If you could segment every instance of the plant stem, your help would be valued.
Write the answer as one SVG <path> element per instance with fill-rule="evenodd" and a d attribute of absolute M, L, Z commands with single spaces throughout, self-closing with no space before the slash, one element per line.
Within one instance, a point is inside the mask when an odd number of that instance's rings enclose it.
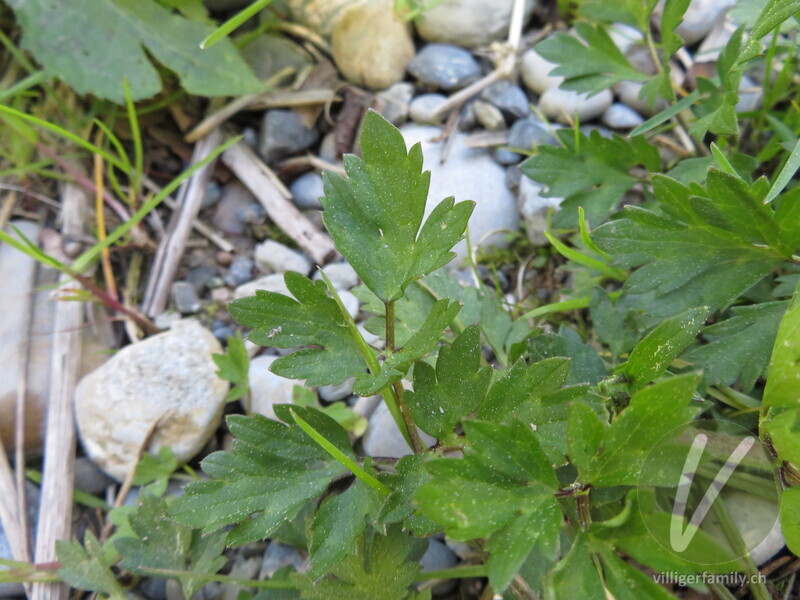
<path fill-rule="evenodd" d="M 420 437 L 412 416 L 404 400 L 404 389 L 402 385 L 402 381 L 398 381 L 393 384 L 397 404 L 410 439 L 412 448 L 415 453 L 420 453 L 424 451 L 425 447 Z M 394 301 L 387 301 L 385 305 L 386 333 L 386 348 L 388 353 L 394 352 L 395 348 L 395 305 Z"/>

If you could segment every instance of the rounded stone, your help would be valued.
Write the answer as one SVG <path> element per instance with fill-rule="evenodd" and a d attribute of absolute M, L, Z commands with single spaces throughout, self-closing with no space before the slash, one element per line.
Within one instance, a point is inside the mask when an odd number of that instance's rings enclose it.
<path fill-rule="evenodd" d="M 273 407 L 277 404 L 292 404 L 294 385 L 302 385 L 301 382 L 282 377 L 270 371 L 270 365 L 279 357 L 275 356 L 260 356 L 251 360 L 248 376 L 250 390 L 251 412 L 263 415 L 272 419 L 277 419 Z M 240 402 L 245 403 L 244 398 Z"/>
<path fill-rule="evenodd" d="M 366 3 L 353 5 L 344 12 L 334 27 L 332 37 L 332 51 L 334 59 L 342 74 L 353 83 L 373 89 L 384 89 L 403 79 L 407 65 L 414 55 L 414 47 L 408 24 L 398 17 L 393 8 L 392 0 L 372 0 Z"/>
<path fill-rule="evenodd" d="M 508 34 L 514 0 L 441 0 L 421 15 L 416 24 L 420 36 L 427 41 L 449 43 L 469 48 L 489 45 L 493 41 L 505 39 Z M 525 4 L 525 22 L 528 18 L 536 5 L 536 0 L 527 0 Z"/>
<path fill-rule="evenodd" d="M 444 95 L 436 93 L 430 93 L 428 94 L 422 94 L 414 98 L 411 102 L 409 108 L 409 115 L 412 121 L 421 124 L 437 124 L 442 118 L 434 116 L 436 111 L 448 100 Z"/>
<path fill-rule="evenodd" d="M 603 124 L 613 129 L 633 129 L 644 122 L 643 117 L 633 109 L 622 103 L 613 103 L 603 115 L 602 120 Z"/>
<path fill-rule="evenodd" d="M 75 390 L 75 407 L 78 429 L 86 452 L 96 464 L 115 479 L 122 481 L 136 464 L 136 458 L 152 427 L 154 432 L 145 450 L 156 454 L 161 447 L 169 446 L 179 461 L 186 462 L 197 454 L 219 426 L 229 385 L 217 377 L 212 355 L 223 351 L 219 341 L 196 321 L 182 320 L 175 323 L 170 330 L 121 349 L 103 365 L 82 379 Z"/>
<path fill-rule="evenodd" d="M 411 61 L 408 65 L 408 72 L 420 82 L 424 84 L 445 90 L 457 89 L 466 85 L 480 76 L 481 72 L 480 67 L 469 51 L 455 45 L 433 43 L 425 46 Z"/>
<path fill-rule="evenodd" d="M 613 100 L 613 96 L 610 90 L 606 89 L 593 96 L 586 94 L 558 88 L 551 88 L 542 95 L 539 102 L 539 108 L 546 117 L 555 119 L 563 123 L 569 123 L 569 119 L 574 119 L 576 114 L 581 123 L 600 117 L 610 107 Z"/>
<path fill-rule="evenodd" d="M 475 101 L 472 105 L 477 119 L 483 128 L 489 131 L 499 131 L 506 129 L 506 123 L 502 113 L 497 107 L 487 102 L 481 101 Z"/>
<path fill-rule="evenodd" d="M 305 255 L 282 244 L 273 240 L 267 240 L 255 247 L 255 261 L 258 267 L 263 271 L 269 273 L 283 273 L 289 271 L 294 271 L 302 274 L 307 275 L 311 269 L 311 262 Z"/>
<path fill-rule="evenodd" d="M 318 209 L 322 207 L 319 198 L 324 195 L 322 176 L 315 172 L 309 172 L 300 176 L 294 180 L 290 187 L 290 191 L 296 206 L 301 209 Z"/>
<path fill-rule="evenodd" d="M 549 89 L 556 88 L 564 81 L 563 77 L 549 74 L 549 73 L 559 65 L 550 62 L 545 59 L 533 48 L 525 52 L 521 58 L 520 73 L 522 79 L 527 88 L 538 94 L 542 94 Z"/>

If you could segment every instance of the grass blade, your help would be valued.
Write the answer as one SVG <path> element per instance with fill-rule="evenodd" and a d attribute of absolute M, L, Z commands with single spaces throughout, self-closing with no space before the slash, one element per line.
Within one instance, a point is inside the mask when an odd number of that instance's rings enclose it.
<path fill-rule="evenodd" d="M 544 232 L 546 237 L 560 254 L 566 258 L 581 265 L 599 272 L 610 279 L 621 282 L 626 280 L 629 275 L 625 271 L 611 267 L 604 263 L 596 259 L 590 257 L 574 249 L 567 246 L 548 232 Z"/>
<path fill-rule="evenodd" d="M 200 45 L 201 49 L 205 49 L 209 48 L 228 36 L 232 32 L 257 13 L 263 8 L 270 4 L 271 0 L 257 0 L 229 19 L 203 40 Z"/>
<path fill-rule="evenodd" d="M 690 106 L 700 98 L 700 92 L 696 90 L 685 97 L 652 117 L 631 131 L 630 136 L 631 137 L 645 133 L 664 123 Z"/>
<path fill-rule="evenodd" d="M 307 434 L 321 447 L 346 468 L 356 477 L 364 483 L 368 485 L 387 498 L 392 492 L 392 490 L 360 467 L 353 461 L 302 418 L 292 409 L 291 412 L 294 419 L 298 426 Z"/>
<path fill-rule="evenodd" d="M 724 154 L 713 141 L 710 145 L 710 149 L 712 154 L 721 170 L 735 176 L 740 179 L 742 179 L 741 175 L 738 173 L 728 160 Z"/>
<path fill-rule="evenodd" d="M 786 162 L 778 175 L 775 179 L 763 203 L 767 204 L 773 200 L 779 195 L 794 176 L 800 166 L 800 140 L 798 140 L 793 149 Z"/>

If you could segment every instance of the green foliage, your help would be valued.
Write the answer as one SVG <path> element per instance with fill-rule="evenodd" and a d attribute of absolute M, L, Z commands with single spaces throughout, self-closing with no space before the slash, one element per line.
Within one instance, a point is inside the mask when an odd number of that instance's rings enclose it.
<path fill-rule="evenodd" d="M 229 337 L 226 352 L 222 354 L 214 354 L 212 358 L 219 369 L 216 373 L 217 377 L 230 382 L 233 386 L 226 397 L 226 402 L 238 400 L 248 395 L 249 391 L 249 383 L 248 379 L 250 360 L 241 334 L 237 331 L 235 336 Z"/>
<path fill-rule="evenodd" d="M 127 597 L 121 585 L 117 580 L 111 568 L 116 559 L 116 554 L 101 546 L 96 537 L 91 531 L 87 531 L 84 540 L 83 545 L 76 540 L 70 541 L 61 540 L 55 543 L 61 567 L 58 572 L 59 576 L 67 583 L 79 589 L 92 590 L 105 594 L 112 600 L 123 600 Z"/>
<path fill-rule="evenodd" d="M 183 87 L 190 93 L 208 96 L 225 96 L 259 92 L 261 85 L 228 40 L 204 52 L 199 44 L 213 29 L 207 25 L 175 15 L 153 0 L 66 0 L 54 3 L 43 0 L 13 0 L 9 3 L 24 31 L 23 45 L 49 71 L 63 79 L 80 94 L 91 94 L 123 104 L 123 77 L 128 79 L 132 98 L 139 99 L 151 97 L 163 89 L 159 73 L 148 57 L 145 50 L 177 75 Z M 54 36 L 52 31 L 59 31 L 60 35 Z"/>

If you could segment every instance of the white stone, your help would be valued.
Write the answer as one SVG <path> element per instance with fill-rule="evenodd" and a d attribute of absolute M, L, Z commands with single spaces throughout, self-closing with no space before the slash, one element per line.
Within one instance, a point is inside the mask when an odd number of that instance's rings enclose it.
<path fill-rule="evenodd" d="M 643 41 L 643 35 L 638 29 L 624 23 L 612 23 L 608 30 L 609 35 L 614 43 L 620 51 L 624 54 L 634 45 Z"/>
<path fill-rule="evenodd" d="M 621 103 L 614 103 L 606 110 L 601 119 L 603 124 L 613 129 L 632 129 L 644 122 L 644 118 L 631 108 Z"/>
<path fill-rule="evenodd" d="M 334 263 L 326 265 L 322 269 L 333 285 L 336 290 L 348 290 L 358 285 L 360 281 L 358 275 L 350 264 L 346 262 Z M 321 279 L 321 273 L 315 272 L 313 279 L 316 280 Z"/>
<path fill-rule="evenodd" d="M 735 4 L 735 0 L 692 0 L 688 8 L 684 14 L 682 22 L 676 27 L 676 32 L 683 38 L 687 45 L 692 45 L 706 36 L 727 10 Z"/>
<path fill-rule="evenodd" d="M 409 115 L 412 121 L 422 124 L 435 124 L 441 121 L 441 117 L 436 117 L 435 112 L 447 101 L 447 97 L 441 94 L 434 93 L 422 94 L 414 98 L 409 105 Z"/>
<path fill-rule="evenodd" d="M 238 299 L 255 295 L 256 290 L 270 291 L 291 296 L 291 295 L 285 283 L 283 274 L 270 274 L 249 282 L 237 287 L 234 293 L 234 299 Z"/>
<path fill-rule="evenodd" d="M 319 198 L 324 195 L 323 182 L 321 175 L 315 172 L 308 172 L 300 176 L 293 181 L 289 188 L 296 206 L 301 209 L 318 209 L 322 207 Z"/>
<path fill-rule="evenodd" d="M 549 243 L 544 234 L 548 229 L 548 215 L 553 209 L 557 210 L 563 199 L 555 197 L 546 197 L 541 194 L 545 187 L 523 175 L 520 181 L 518 199 L 520 213 L 525 223 L 527 237 L 534 246 L 543 246 Z"/>
<path fill-rule="evenodd" d="M 350 292 L 345 290 L 336 290 L 342 303 L 347 311 L 354 320 L 357 316 L 360 309 L 360 302 L 356 296 Z"/>
<path fill-rule="evenodd" d="M 302 382 L 285 378 L 275 374 L 269 369 L 271 365 L 278 356 L 260 356 L 251 360 L 248 377 L 251 396 L 251 412 L 260 414 L 272 419 L 277 419 L 273 406 L 277 404 L 291 404 L 293 399 L 293 390 L 296 385 L 302 385 Z"/>
<path fill-rule="evenodd" d="M 451 146 L 445 162 L 441 163 L 442 143 L 429 141 L 440 133 L 440 128 L 407 124 L 400 129 L 408 146 L 421 141 L 424 158 L 424 168 L 431 171 L 431 182 L 426 211 L 426 215 L 445 198 L 453 195 L 456 201 L 473 200 L 476 205 L 469 222 L 471 243 L 477 245 L 504 247 L 507 243 L 501 230 L 514 232 L 519 230 L 519 217 L 514 196 L 505 185 L 505 170 L 495 162 L 489 150 L 469 148 L 465 145 L 466 135 L 454 132 Z M 466 243 L 462 240 L 453 248 L 461 259 L 466 258 Z"/>
<path fill-rule="evenodd" d="M 318 389 L 319 395 L 321 399 L 327 402 L 333 402 L 345 399 L 353 394 L 354 380 L 351 378 L 340 384 L 320 386 Z"/>
<path fill-rule="evenodd" d="M 424 12 L 417 22 L 417 29 L 421 37 L 427 41 L 449 43 L 469 48 L 489 45 L 493 41 L 507 38 L 514 0 L 442 0 Z M 525 7 L 525 21 L 529 17 L 536 4 L 536 0 L 527 0 Z"/>
<path fill-rule="evenodd" d="M 399 82 L 377 94 L 377 100 L 383 104 L 380 113 L 389 121 L 396 126 L 403 124 L 408 118 L 409 105 L 414 94 L 414 85 L 407 82 Z"/>
<path fill-rule="evenodd" d="M 521 60 L 520 72 L 522 80 L 528 89 L 538 94 L 541 94 L 550 89 L 559 87 L 564 80 L 562 76 L 555 76 L 548 74 L 559 65 L 550 62 L 545 59 L 533 48 L 524 53 Z"/>
<path fill-rule="evenodd" d="M 363 438 L 363 448 L 365 453 L 370 456 L 376 456 L 400 458 L 413 453 L 404 438 L 385 403 L 381 402 L 370 416 L 367 431 Z M 420 431 L 420 435 L 424 445 L 429 447 L 437 442 L 434 438 Z"/>
<path fill-rule="evenodd" d="M 558 88 L 551 88 L 542 94 L 538 105 L 543 114 L 550 118 L 554 118 L 562 123 L 569 123 L 569 119 L 574 119 L 576 114 L 582 124 L 601 116 L 610 106 L 613 100 L 613 96 L 610 90 L 606 89 L 590 97 L 587 93 L 579 93 L 569 90 L 565 90 Z"/>
<path fill-rule="evenodd" d="M 668 106 L 667 102 L 663 99 L 657 100 L 654 106 L 650 106 L 647 101 L 639 96 L 644 84 L 640 82 L 627 81 L 623 81 L 614 86 L 614 90 L 622 103 L 635 110 L 642 115 L 650 117 L 656 114 Z"/>
<path fill-rule="evenodd" d="M 154 423 L 156 427 L 146 450 L 155 453 L 162 447 L 169 446 L 180 462 L 188 461 L 200 451 L 219 425 L 229 384 L 216 376 L 216 367 L 211 354 L 222 352 L 222 348 L 214 335 L 194 320 L 184 320 L 173 325 L 172 329 L 121 349 L 103 365 L 82 379 L 75 390 L 75 407 L 78 429 L 86 452 L 98 466 L 121 482 L 135 465 L 138 453 Z"/>
<path fill-rule="evenodd" d="M 255 251 L 255 261 L 257 266 L 263 271 L 269 273 L 283 273 L 287 271 L 294 271 L 302 274 L 307 275 L 311 269 L 311 262 L 305 255 L 282 244 L 273 240 L 267 240 L 257 245 Z"/>

